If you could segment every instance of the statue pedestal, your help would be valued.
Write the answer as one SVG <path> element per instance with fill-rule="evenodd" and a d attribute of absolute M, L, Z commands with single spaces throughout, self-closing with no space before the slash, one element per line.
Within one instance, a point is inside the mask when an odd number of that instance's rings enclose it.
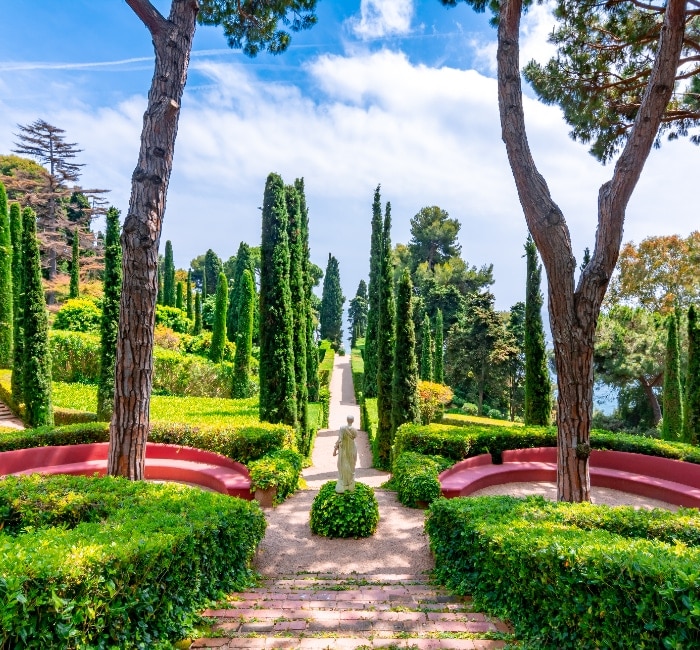
<path fill-rule="evenodd" d="M 260 507 L 265 508 L 271 508 L 275 506 L 273 502 L 276 495 L 277 489 L 276 485 L 268 488 L 264 489 L 256 489 L 254 494 L 255 500 L 259 503 Z"/>

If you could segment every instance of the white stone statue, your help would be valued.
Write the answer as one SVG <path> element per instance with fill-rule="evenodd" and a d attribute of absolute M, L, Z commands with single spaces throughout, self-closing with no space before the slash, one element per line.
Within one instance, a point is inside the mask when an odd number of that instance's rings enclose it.
<path fill-rule="evenodd" d="M 339 431 L 338 438 L 334 447 L 333 455 L 338 457 L 337 464 L 339 475 L 336 485 L 336 492 L 341 493 L 348 491 L 353 491 L 355 486 L 355 480 L 354 476 L 357 459 L 357 450 L 355 440 L 358 431 L 351 425 L 354 421 L 354 417 L 350 414 L 347 418 L 347 426 L 342 426 Z"/>

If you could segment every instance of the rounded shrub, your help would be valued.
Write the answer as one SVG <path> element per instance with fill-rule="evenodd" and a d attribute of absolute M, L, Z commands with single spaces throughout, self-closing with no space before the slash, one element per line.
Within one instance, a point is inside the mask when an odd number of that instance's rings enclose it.
<path fill-rule="evenodd" d="M 379 513 L 378 504 L 373 489 L 365 484 L 357 482 L 353 491 L 349 491 L 339 494 L 335 492 L 336 481 L 329 481 L 322 486 L 312 505 L 310 517 L 310 526 L 313 533 L 328 537 L 353 538 L 367 537 L 373 534 L 376 530 L 379 519 Z"/>
<path fill-rule="evenodd" d="M 93 299 L 86 298 L 69 299 L 57 312 L 53 324 L 53 328 L 61 330 L 69 330 L 75 332 L 99 332 L 102 312 Z"/>

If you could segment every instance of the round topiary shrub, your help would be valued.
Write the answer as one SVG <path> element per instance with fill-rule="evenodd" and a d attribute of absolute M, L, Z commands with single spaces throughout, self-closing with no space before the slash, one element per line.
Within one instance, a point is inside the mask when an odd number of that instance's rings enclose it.
<path fill-rule="evenodd" d="M 333 538 L 367 537 L 373 534 L 376 530 L 379 519 L 378 503 L 373 489 L 365 484 L 356 482 L 354 490 L 339 494 L 335 492 L 336 481 L 329 481 L 322 486 L 312 505 L 310 517 L 310 526 L 313 533 Z"/>

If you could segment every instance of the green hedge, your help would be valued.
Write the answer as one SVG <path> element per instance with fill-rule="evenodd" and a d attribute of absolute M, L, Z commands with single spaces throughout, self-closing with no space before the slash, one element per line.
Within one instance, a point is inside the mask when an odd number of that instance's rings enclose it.
<path fill-rule="evenodd" d="M 250 472 L 252 485 L 251 490 L 277 487 L 274 503 L 279 504 L 296 491 L 302 470 L 303 458 L 301 454 L 288 449 L 277 449 L 249 463 L 248 468 Z"/>
<path fill-rule="evenodd" d="M 431 503 L 441 496 L 441 487 L 438 478 L 439 473 L 453 464 L 451 460 L 438 456 L 428 456 L 412 452 L 404 452 L 394 461 L 392 471 L 394 484 L 397 490 L 397 498 L 404 505 L 410 507 L 416 507 L 418 502 Z"/>
<path fill-rule="evenodd" d="M 247 463 L 277 449 L 292 448 L 294 443 L 294 430 L 287 425 L 263 423 L 253 426 L 227 427 L 201 427 L 174 423 L 151 421 L 151 430 L 148 438 L 150 442 L 182 445 L 219 453 L 241 463 Z M 109 424 L 100 422 L 85 424 L 79 424 L 18 431 L 0 436 L 0 451 L 46 446 L 80 444 L 109 441 Z"/>
<path fill-rule="evenodd" d="M 353 380 L 353 384 L 356 401 L 360 405 L 363 400 L 363 394 L 362 389 L 364 381 L 364 361 L 362 355 L 362 349 L 358 347 L 351 349 L 351 369 Z"/>
<path fill-rule="evenodd" d="M 121 479 L 34 475 L 26 477 L 8 477 L 0 483 L 0 648 L 164 648 L 187 635 L 205 603 L 227 591 L 246 588 L 251 579 L 250 563 L 265 531 L 265 518 L 256 503 L 178 485 L 133 482 Z"/>
<path fill-rule="evenodd" d="M 318 373 L 321 389 L 325 386 L 329 388 L 332 371 L 334 364 L 335 351 L 333 350 L 331 342 L 326 340 L 322 340 L 319 345 L 319 358 Z"/>
<path fill-rule="evenodd" d="M 441 455 L 456 462 L 465 458 L 490 452 L 495 463 L 500 463 L 502 450 L 557 446 L 556 427 L 497 426 L 474 424 L 459 426 L 452 426 L 441 424 L 420 425 L 404 424 L 397 431 L 393 450 L 394 458 L 407 451 L 430 455 Z M 592 430 L 589 442 L 593 448 L 638 453 L 700 463 L 700 449 L 692 445 L 604 431 Z"/>
<path fill-rule="evenodd" d="M 330 481 L 323 484 L 312 504 L 310 515 L 310 527 L 312 532 L 318 535 L 334 538 L 358 538 L 369 537 L 375 533 L 379 520 L 379 512 L 378 503 L 372 487 L 360 482 L 356 482 L 354 490 L 336 494 L 336 481 Z"/>
<path fill-rule="evenodd" d="M 677 649 L 700 646 L 700 549 L 697 545 L 700 519 L 696 511 L 637 511 L 630 507 L 610 508 L 588 504 L 548 503 L 538 496 L 522 500 L 506 497 L 474 497 L 435 501 L 432 505 L 425 525 L 436 564 L 435 575 L 439 581 L 459 593 L 472 595 L 476 607 L 511 621 L 524 648 L 551 649 L 642 648 Z"/>
<path fill-rule="evenodd" d="M 377 398 L 364 398 L 361 405 L 361 421 L 362 429 L 367 432 L 370 444 L 374 447 L 378 423 L 378 417 Z"/>

